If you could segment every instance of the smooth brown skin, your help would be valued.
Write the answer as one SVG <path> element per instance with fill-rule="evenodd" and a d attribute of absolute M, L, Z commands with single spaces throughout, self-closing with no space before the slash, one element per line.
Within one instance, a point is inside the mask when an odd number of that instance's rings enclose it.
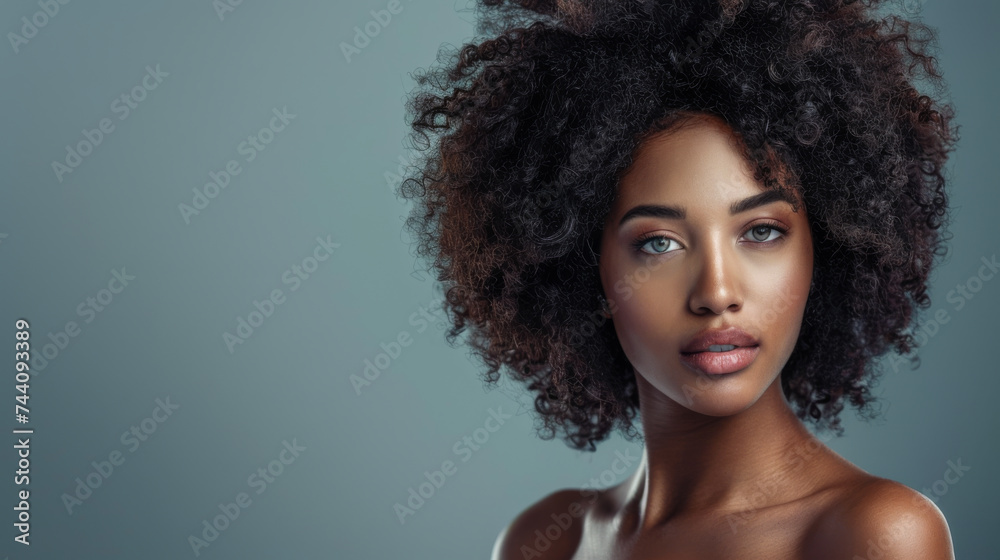
<path fill-rule="evenodd" d="M 638 469 L 621 484 L 591 495 L 570 489 L 556 491 L 528 508 L 500 533 L 493 550 L 493 560 L 673 559 L 946 560 L 954 558 L 949 527 L 940 510 L 922 494 L 902 484 L 865 473 L 814 438 L 794 414 L 781 389 L 779 375 L 796 343 L 810 286 L 814 253 L 806 208 L 778 200 L 731 216 L 730 204 L 765 191 L 753 178 L 726 123 L 706 115 L 679 129 L 660 134 L 644 143 L 623 179 L 603 232 L 600 273 L 618 338 L 636 373 L 645 446 Z M 698 373 L 680 361 L 679 349 L 702 329 L 737 325 L 758 339 L 760 350 L 754 362 L 742 371 L 720 377 Z M 686 209 L 685 219 L 641 216 L 618 226 L 622 215 L 637 205 L 667 205 Z M 645 233 L 665 236 L 646 241 L 640 252 L 630 245 Z M 756 229 L 766 219 L 787 231 Z"/>

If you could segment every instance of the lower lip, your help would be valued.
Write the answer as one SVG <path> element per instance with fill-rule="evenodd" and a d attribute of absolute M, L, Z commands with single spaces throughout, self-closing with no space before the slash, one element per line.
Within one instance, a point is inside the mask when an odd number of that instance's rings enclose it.
<path fill-rule="evenodd" d="M 687 365 L 703 373 L 711 375 L 733 373 L 748 367 L 755 359 L 759 352 L 759 346 L 751 347 L 738 347 L 726 352 L 713 352 L 707 351 L 687 354 L 682 352 L 681 358 Z"/>

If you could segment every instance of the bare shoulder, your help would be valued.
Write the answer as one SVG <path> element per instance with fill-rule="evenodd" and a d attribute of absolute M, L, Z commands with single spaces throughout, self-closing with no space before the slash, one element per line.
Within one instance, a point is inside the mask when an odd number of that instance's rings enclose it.
<path fill-rule="evenodd" d="M 804 550 L 806 557 L 821 560 L 841 558 L 892 560 L 902 559 L 915 560 L 955 560 L 949 526 L 943 514 L 933 502 L 921 493 L 905 485 L 891 480 L 868 475 L 843 490 L 841 497 L 834 501 L 820 514 L 807 535 Z"/>
<path fill-rule="evenodd" d="M 600 493 L 595 490 L 562 489 L 552 493 L 533 504 L 517 516 L 500 533 L 493 547 L 492 560 L 523 560 L 528 559 L 551 560 L 566 560 L 572 557 L 579 543 L 583 525 L 583 518 Z"/>

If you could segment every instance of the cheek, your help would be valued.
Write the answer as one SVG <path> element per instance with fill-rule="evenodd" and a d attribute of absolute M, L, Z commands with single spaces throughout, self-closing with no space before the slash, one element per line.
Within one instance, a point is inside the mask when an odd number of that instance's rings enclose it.
<path fill-rule="evenodd" d="M 614 326 L 620 343 L 629 360 L 640 370 L 646 367 L 655 367 L 663 361 L 665 349 L 677 344 L 678 325 L 682 325 L 683 318 L 677 315 L 684 311 L 684 301 L 678 294 L 683 292 L 678 290 L 666 276 L 654 273 L 645 276 L 636 274 L 626 278 L 622 283 L 631 287 L 631 291 L 616 299 L 618 308 L 613 317 Z"/>
<path fill-rule="evenodd" d="M 641 308 L 633 305 L 625 305 L 614 317 L 614 328 L 620 345 L 629 362 L 639 372 L 655 371 L 662 359 L 656 352 L 658 338 L 657 328 L 663 328 L 662 322 L 653 322 Z M 628 303 L 635 303 L 635 298 Z"/>
<path fill-rule="evenodd" d="M 777 270 L 771 269 L 769 274 L 763 277 L 764 282 L 759 285 L 760 301 L 758 330 L 762 333 L 773 333 L 785 338 L 785 344 L 791 348 L 794 344 L 801 326 L 801 320 L 810 286 L 812 267 L 810 258 L 807 263 L 799 260 L 799 266 L 787 266 Z"/>

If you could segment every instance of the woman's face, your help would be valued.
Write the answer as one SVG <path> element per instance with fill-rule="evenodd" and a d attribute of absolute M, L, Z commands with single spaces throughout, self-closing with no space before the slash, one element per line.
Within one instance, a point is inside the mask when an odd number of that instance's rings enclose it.
<path fill-rule="evenodd" d="M 714 417 L 735 414 L 754 404 L 780 373 L 797 341 L 813 269 L 812 238 L 804 204 L 799 204 L 797 213 L 782 196 L 755 198 L 766 192 L 732 142 L 727 125 L 709 116 L 674 132 L 657 136 L 642 144 L 631 167 L 620 181 L 618 195 L 604 226 L 601 248 L 600 275 L 619 341 L 640 380 L 689 410 Z M 708 351 L 692 353 L 683 350 L 705 349 L 711 341 L 695 338 L 706 330 L 740 328 L 751 338 L 729 340 L 740 347 L 722 353 L 730 346 L 713 346 Z"/>

